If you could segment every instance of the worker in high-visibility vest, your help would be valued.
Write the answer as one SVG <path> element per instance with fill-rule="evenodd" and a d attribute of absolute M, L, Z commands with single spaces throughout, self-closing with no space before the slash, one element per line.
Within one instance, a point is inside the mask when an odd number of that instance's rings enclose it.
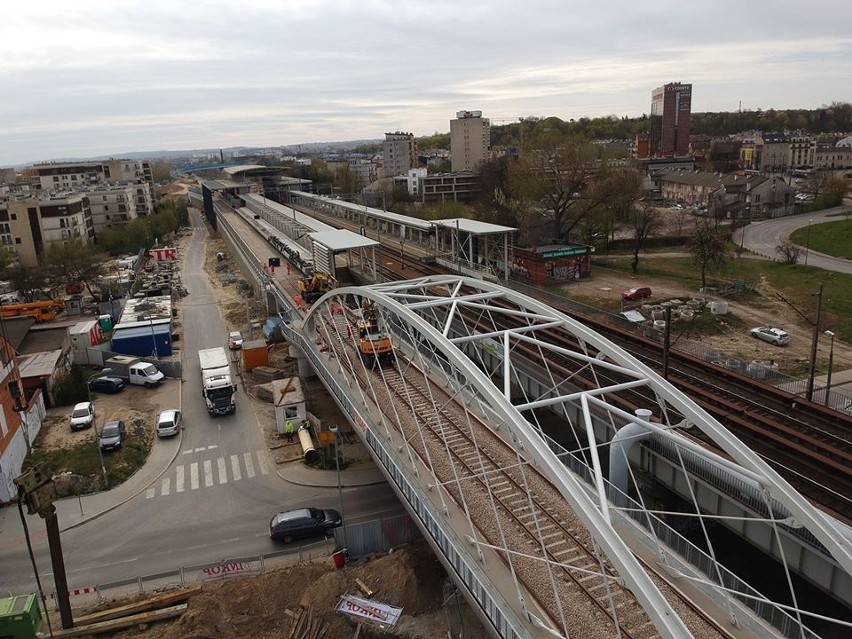
<path fill-rule="evenodd" d="M 288 444 L 293 442 L 294 426 L 293 422 L 290 420 L 288 420 L 285 425 L 285 432 L 287 439 Z"/>

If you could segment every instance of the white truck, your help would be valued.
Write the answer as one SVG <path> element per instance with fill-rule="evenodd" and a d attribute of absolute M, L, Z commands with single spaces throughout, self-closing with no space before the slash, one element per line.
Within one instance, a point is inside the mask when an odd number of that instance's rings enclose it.
<path fill-rule="evenodd" d="M 236 385 L 232 382 L 230 364 L 226 351 L 222 347 L 199 350 L 199 355 L 202 383 L 202 391 L 209 415 L 222 415 L 232 413 L 236 410 L 235 394 Z"/>
<path fill-rule="evenodd" d="M 165 377 L 163 373 L 156 368 L 153 364 L 143 361 L 136 357 L 118 355 L 106 360 L 104 366 L 109 369 L 111 374 L 122 378 L 130 384 L 141 385 L 148 387 L 154 387 L 159 385 Z"/>

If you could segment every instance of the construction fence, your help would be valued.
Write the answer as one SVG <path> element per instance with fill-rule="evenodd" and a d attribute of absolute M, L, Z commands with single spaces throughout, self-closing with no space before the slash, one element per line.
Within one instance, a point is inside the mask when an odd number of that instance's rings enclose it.
<path fill-rule="evenodd" d="M 422 536 L 411 518 L 407 514 L 395 517 L 354 524 L 348 524 L 343 528 L 335 529 L 333 538 L 262 554 L 228 558 L 220 561 L 184 566 L 171 570 L 70 589 L 71 608 L 83 607 L 106 601 L 185 588 L 189 586 L 231 577 L 259 574 L 271 570 L 318 560 L 326 558 L 331 565 L 335 551 L 345 548 L 349 558 L 353 559 L 387 551 L 420 540 Z M 58 611 L 58 602 L 54 593 L 48 593 L 49 605 Z"/>

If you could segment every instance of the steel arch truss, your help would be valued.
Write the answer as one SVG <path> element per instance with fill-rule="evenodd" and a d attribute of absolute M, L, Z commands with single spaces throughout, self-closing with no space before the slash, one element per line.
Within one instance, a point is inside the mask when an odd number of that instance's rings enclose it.
<path fill-rule="evenodd" d="M 479 561 L 502 560 L 511 576 L 512 591 L 501 593 L 508 600 L 516 596 L 528 620 L 558 636 L 567 636 L 577 607 L 563 582 L 594 583 L 599 607 L 624 631 L 633 623 L 621 598 L 632 598 L 663 637 L 691 637 L 692 628 L 680 617 L 635 555 L 625 528 L 655 519 L 653 510 L 627 496 L 637 486 L 627 463 L 628 486 L 614 486 L 605 475 L 599 447 L 609 448 L 610 477 L 619 455 L 627 459 L 629 444 L 608 445 L 628 422 L 627 440 L 657 440 L 674 453 L 687 477 L 691 473 L 690 459 L 706 454 L 684 431 L 697 428 L 737 463 L 717 457 L 715 462 L 761 492 L 767 505 L 765 515 L 776 528 L 806 527 L 846 572 L 852 572 L 848 543 L 828 521 L 754 453 L 693 402 L 634 357 L 576 321 L 542 303 L 495 284 L 457 276 L 435 276 L 402 282 L 336 289 L 315 303 L 303 325 L 304 333 L 350 383 L 351 399 L 366 408 L 371 428 L 416 469 L 427 488 L 470 545 Z M 669 572 L 717 593 L 733 619 L 744 611 L 718 582 L 728 584 L 716 563 L 706 579 L 678 566 L 661 550 L 657 558 Z M 359 321 L 368 305 L 378 310 L 378 323 L 394 345 L 387 359 L 360 353 Z M 565 529 L 577 529 L 576 540 L 591 556 L 577 560 Z M 554 413 L 572 426 L 567 432 L 547 426 Z M 648 526 L 652 545 L 663 546 L 656 524 Z M 783 612 L 800 625 L 804 624 L 794 605 Z M 694 515 L 703 525 L 704 517 L 696 502 Z M 634 406 L 650 409 L 649 413 L 633 414 Z"/>

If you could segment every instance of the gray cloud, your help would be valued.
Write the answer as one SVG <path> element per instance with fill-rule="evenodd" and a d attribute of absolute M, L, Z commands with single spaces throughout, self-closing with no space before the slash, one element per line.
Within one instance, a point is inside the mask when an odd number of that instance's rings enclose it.
<path fill-rule="evenodd" d="M 836 100 L 850 101 L 848 78 L 852 76 L 852 10 L 847 4 L 815 0 L 806 6 L 789 0 L 684 4 L 676 1 L 634 2 L 481 1 L 402 4 L 377 0 L 298 0 L 73 2 L 45 0 L 9 12 L 0 26 L 0 165 L 54 157 L 120 153 L 136 150 L 278 144 L 377 137 L 398 128 L 420 135 L 446 130 L 457 109 L 481 109 L 486 116 L 553 115 L 564 118 L 614 114 L 636 116 L 648 111 L 651 89 L 666 81 L 693 82 L 695 111 L 744 108 L 813 107 Z"/>

